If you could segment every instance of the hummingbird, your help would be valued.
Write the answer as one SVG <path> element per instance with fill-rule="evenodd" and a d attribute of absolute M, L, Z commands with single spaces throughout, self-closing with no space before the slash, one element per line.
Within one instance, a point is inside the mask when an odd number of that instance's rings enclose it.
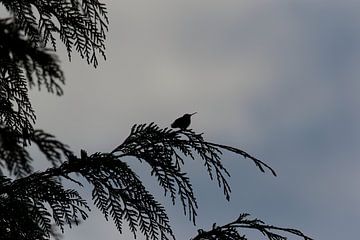
<path fill-rule="evenodd" d="M 185 114 L 181 117 L 175 120 L 171 125 L 172 128 L 180 128 L 182 130 L 186 130 L 187 126 L 188 128 L 191 122 L 191 116 L 197 113 L 198 112 L 195 112 L 191 114 Z"/>

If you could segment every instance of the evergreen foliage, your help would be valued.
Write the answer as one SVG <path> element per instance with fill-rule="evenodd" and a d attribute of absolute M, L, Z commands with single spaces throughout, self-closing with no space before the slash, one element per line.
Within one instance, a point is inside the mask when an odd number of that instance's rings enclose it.
<path fill-rule="evenodd" d="M 248 218 L 250 215 L 246 213 L 242 213 L 235 221 L 229 223 L 222 226 L 218 226 L 214 223 L 211 230 L 207 231 L 200 229 L 198 231 L 198 235 L 191 240 L 247 240 L 248 238 L 244 235 L 240 235 L 239 229 L 251 229 L 259 231 L 263 235 L 270 240 L 287 240 L 288 238 L 283 235 L 280 235 L 280 232 L 294 235 L 302 238 L 305 240 L 312 240 L 311 238 L 305 235 L 300 231 L 296 229 L 288 228 L 283 228 L 270 225 L 267 225 L 262 221 L 258 219 L 250 219 Z"/>
<path fill-rule="evenodd" d="M 74 155 L 67 146 L 45 131 L 33 128 L 35 114 L 28 95 L 29 88 L 36 86 L 40 89 L 44 86 L 48 92 L 63 95 L 62 85 L 66 82 L 55 53 L 58 36 L 68 51 L 69 59 L 74 49 L 90 64 L 96 67 L 98 63 L 97 56 L 102 55 L 105 59 L 105 37 L 108 25 L 105 5 L 96 0 L 59 0 L 55 1 L 39 0 L 0 0 L 0 3 L 12 14 L 10 18 L 0 19 L 0 233 L 1 239 L 59 239 L 58 229 L 64 232 L 65 226 L 72 227 L 87 219 L 90 210 L 87 200 L 82 198 L 79 191 L 86 180 L 92 187 L 92 199 L 95 205 L 103 214 L 106 220 L 112 219 L 118 231 L 122 232 L 123 224 L 127 224 L 135 237 L 140 232 L 148 239 L 157 240 L 176 239 L 164 208 L 148 190 L 126 162 L 129 157 L 134 157 L 150 166 L 152 174 L 175 205 L 178 201 L 194 225 L 198 206 L 191 182 L 183 168 L 186 159 L 202 160 L 210 179 L 214 180 L 223 191 L 225 198 L 229 201 L 231 190 L 228 180 L 230 175 L 221 160 L 222 152 L 228 151 L 249 159 L 263 172 L 268 171 L 276 176 L 275 171 L 262 161 L 237 148 L 206 141 L 202 135 L 190 129 L 175 130 L 167 128 L 161 128 L 154 123 L 134 125 L 125 141 L 109 153 L 97 153 L 89 154 L 82 149 L 80 156 Z M 209 231 L 200 230 L 194 239 L 248 239 L 240 233 L 242 228 L 257 229 L 270 240 L 282 240 L 287 239 L 276 232 L 281 231 L 310 240 L 298 230 L 282 228 L 266 225 L 258 219 L 248 219 L 248 214 L 241 214 L 237 220 L 222 226 L 215 226 Z M 32 165 L 33 160 L 28 151 L 29 144 L 36 145 L 53 167 L 41 172 L 34 172 Z M 64 186 L 63 181 L 69 181 L 79 186 L 77 189 Z"/>

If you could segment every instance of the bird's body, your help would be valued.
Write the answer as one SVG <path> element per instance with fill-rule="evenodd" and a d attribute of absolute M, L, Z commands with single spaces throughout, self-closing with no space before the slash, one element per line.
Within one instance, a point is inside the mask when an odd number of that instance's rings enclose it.
<path fill-rule="evenodd" d="M 180 128 L 182 130 L 186 130 L 187 126 L 188 128 L 191 122 L 191 116 L 195 114 L 197 112 L 190 114 L 185 114 L 181 117 L 175 120 L 171 125 L 172 128 Z"/>

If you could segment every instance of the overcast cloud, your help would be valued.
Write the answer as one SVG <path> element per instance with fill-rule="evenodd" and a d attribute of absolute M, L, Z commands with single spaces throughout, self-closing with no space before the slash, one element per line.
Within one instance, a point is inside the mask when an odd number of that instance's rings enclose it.
<path fill-rule="evenodd" d="M 191 163 L 189 168 L 200 204 L 198 226 L 192 226 L 182 214 L 181 206 L 170 208 L 169 202 L 165 202 L 178 239 L 188 239 L 195 234 L 197 228 L 208 228 L 215 221 L 220 224 L 237 217 L 237 213 L 248 212 L 275 225 L 297 227 L 316 239 L 357 239 L 360 220 L 360 151 L 359 100 L 360 80 L 360 2 L 347 0 L 339 1 L 232 1 L 228 0 L 216 1 L 195 0 L 169 1 L 124 0 L 120 1 L 107 1 L 110 15 L 110 30 L 108 36 L 107 53 L 108 59 L 95 70 L 75 55 L 72 62 L 68 63 L 65 53 L 61 52 L 67 83 L 64 96 L 60 98 L 49 96 L 44 92 L 31 92 L 38 115 L 38 126 L 54 133 L 77 152 L 82 148 L 92 152 L 110 150 L 126 137 L 132 124 L 154 121 L 165 128 L 177 117 L 186 112 L 199 112 L 194 117 L 192 127 L 210 140 L 239 147 L 266 161 L 278 171 L 279 177 L 261 174 L 249 161 L 232 156 L 224 156 L 232 175 L 233 196 L 228 204 L 213 184 L 209 183 L 201 164 Z M 79 227 L 65 232 L 66 239 L 102 239 L 127 239 L 126 235 L 119 236 L 113 224 L 94 211 L 89 220 Z M 157 191 L 161 200 L 162 194 L 160 189 L 149 186 Z M 146 179 L 139 165 L 134 165 Z"/>

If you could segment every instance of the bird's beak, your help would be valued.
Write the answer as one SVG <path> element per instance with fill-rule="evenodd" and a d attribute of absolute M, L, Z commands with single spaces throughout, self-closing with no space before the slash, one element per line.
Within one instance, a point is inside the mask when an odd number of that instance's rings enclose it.
<path fill-rule="evenodd" d="M 193 112 L 195 113 L 190 114 L 191 116 L 197 113 L 198 112 Z"/>

